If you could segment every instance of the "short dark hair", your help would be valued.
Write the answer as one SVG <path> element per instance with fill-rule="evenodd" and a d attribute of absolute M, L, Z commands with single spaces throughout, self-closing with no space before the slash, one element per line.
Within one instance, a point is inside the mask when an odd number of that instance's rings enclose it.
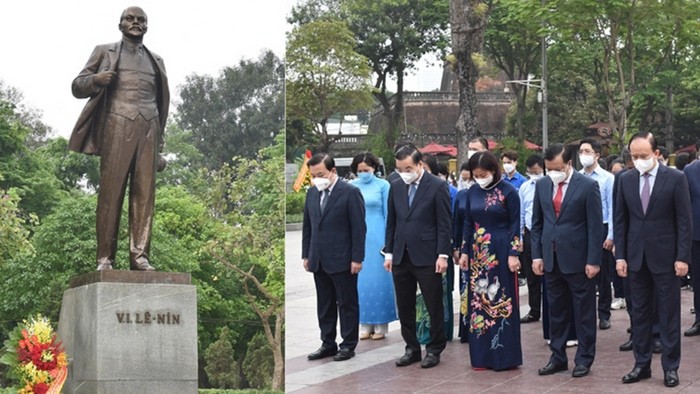
<path fill-rule="evenodd" d="M 478 142 L 479 143 L 483 146 L 484 150 L 488 151 L 489 150 L 489 146 L 488 141 L 485 137 L 481 136 L 477 136 L 479 137 L 475 137 L 468 141 L 468 143 Z"/>
<path fill-rule="evenodd" d="M 502 175 L 500 162 L 499 161 L 494 154 L 488 151 L 481 151 L 476 153 L 470 158 L 468 162 L 469 166 L 469 171 L 473 180 L 473 174 L 475 169 L 479 168 L 494 173 L 494 178 L 492 182 L 489 186 L 493 185 L 501 179 Z"/>
<path fill-rule="evenodd" d="M 447 165 L 446 164 L 437 162 L 438 173 L 437 174 L 446 176 L 447 178 L 449 175 L 449 173 Z"/>
<path fill-rule="evenodd" d="M 410 142 L 409 142 L 398 145 L 394 155 L 396 160 L 403 160 L 410 156 L 411 156 L 414 164 L 418 164 L 423 158 L 422 154 L 416 146 L 416 145 Z"/>
<path fill-rule="evenodd" d="M 621 152 L 621 154 L 620 156 L 625 164 L 625 167 L 627 167 L 627 164 L 633 162 L 631 154 L 629 147 L 624 147 Z"/>
<path fill-rule="evenodd" d="M 504 157 L 513 161 L 517 161 L 519 156 L 517 152 L 512 150 L 506 150 L 508 151 L 504 151 L 501 155 L 501 161 Z"/>
<path fill-rule="evenodd" d="M 541 154 L 531 154 L 526 160 L 525 164 L 527 168 L 533 167 L 534 165 L 538 165 L 542 168 L 544 169 L 545 168 L 544 164 L 544 160 Z"/>
<path fill-rule="evenodd" d="M 580 141 L 579 147 L 584 144 L 589 144 L 595 153 L 600 154 L 601 154 L 602 150 L 600 143 L 596 140 L 589 138 L 587 138 Z"/>
<path fill-rule="evenodd" d="M 688 152 L 682 152 L 677 154 L 675 162 L 675 165 L 678 170 L 682 171 L 685 167 L 690 161 L 690 156 Z"/>
<path fill-rule="evenodd" d="M 439 167 L 438 164 L 439 164 L 436 157 L 432 155 L 427 154 L 423 156 L 423 163 L 427 165 L 431 174 L 436 175 L 438 175 L 439 171 Z"/>
<path fill-rule="evenodd" d="M 469 165 L 468 161 L 464 162 L 463 162 L 460 167 L 460 172 L 463 171 L 469 171 Z"/>
<path fill-rule="evenodd" d="M 643 139 L 649 141 L 651 145 L 652 149 L 652 151 L 656 151 L 658 149 L 657 142 L 655 138 L 652 133 L 644 131 L 640 131 L 632 135 L 630 139 L 628 145 L 628 149 L 631 145 L 632 141 L 639 139 Z"/>
<path fill-rule="evenodd" d="M 661 145 L 663 146 L 659 146 L 658 149 L 661 155 L 664 159 L 668 159 L 669 155 L 668 151 L 665 146 Z"/>
<path fill-rule="evenodd" d="M 616 158 L 610 162 L 608 169 L 608 171 L 612 171 L 612 167 L 616 164 L 620 164 L 624 169 L 626 166 L 626 165 L 623 159 L 619 158 Z"/>
<path fill-rule="evenodd" d="M 311 157 L 307 163 L 308 168 L 309 167 L 317 165 L 323 162 L 327 170 L 332 170 L 335 166 L 335 162 L 333 158 L 330 154 L 326 153 L 316 153 Z"/>
<path fill-rule="evenodd" d="M 370 167 L 375 171 L 379 169 L 380 165 L 379 160 L 375 155 L 370 152 L 366 152 L 357 155 L 354 157 L 350 167 L 353 174 L 357 174 L 357 168 L 360 163 L 364 163 Z"/>
<path fill-rule="evenodd" d="M 572 160 L 573 156 L 573 147 L 570 145 L 565 145 L 561 143 L 556 143 L 549 146 L 545 149 L 544 156 L 544 161 L 551 161 L 561 154 L 563 159 L 564 163 L 568 163 Z"/>

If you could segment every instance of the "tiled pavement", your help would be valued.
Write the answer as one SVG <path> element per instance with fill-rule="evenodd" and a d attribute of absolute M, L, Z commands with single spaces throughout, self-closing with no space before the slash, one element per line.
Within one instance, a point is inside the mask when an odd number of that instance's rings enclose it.
<path fill-rule="evenodd" d="M 404 347 L 397 322 L 391 323 L 389 335 L 381 341 L 364 340 L 356 349 L 357 357 L 344 362 L 335 362 L 330 358 L 309 362 L 305 355 L 317 349 L 320 343 L 315 311 L 315 296 L 312 276 L 304 271 L 300 262 L 301 232 L 289 231 L 286 238 L 287 265 L 286 280 L 286 391 L 298 393 L 532 393 L 558 393 L 575 392 L 598 393 L 644 393 L 669 392 L 700 393 L 700 337 L 688 338 L 682 337 L 682 359 L 679 373 L 681 385 L 673 389 L 664 388 L 659 355 L 655 355 L 652 365 L 652 378 L 638 383 L 623 385 L 620 378 L 634 366 L 632 352 L 620 352 L 617 347 L 627 340 L 628 317 L 624 310 L 612 312 L 612 329 L 597 332 L 597 355 L 589 376 L 576 379 L 570 376 L 575 348 L 569 348 L 570 370 L 549 376 L 537 376 L 537 369 L 548 363 L 549 351 L 542 338 L 542 330 L 540 322 L 521 325 L 523 358 L 523 365 L 515 370 L 500 372 L 471 370 L 467 344 L 461 344 L 457 338 L 450 343 L 442 354 L 440 366 L 430 369 L 421 369 L 419 364 L 399 368 L 394 365 L 394 360 L 402 355 Z M 689 312 L 692 302 L 692 292 L 682 290 L 682 331 L 693 323 L 693 316 Z M 521 315 L 527 312 L 526 297 L 521 297 Z"/>

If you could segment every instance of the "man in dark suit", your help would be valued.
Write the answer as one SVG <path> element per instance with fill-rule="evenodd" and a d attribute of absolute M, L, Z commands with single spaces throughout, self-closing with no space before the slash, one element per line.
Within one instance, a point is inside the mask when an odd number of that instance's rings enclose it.
<path fill-rule="evenodd" d="M 309 361 L 334 356 L 334 361 L 343 361 L 354 357 L 359 335 L 359 306 L 357 286 L 357 275 L 361 269 L 364 258 L 366 229 L 364 201 L 359 188 L 338 179 L 333 158 L 324 152 L 313 156 L 307 163 L 314 186 L 308 189 L 303 218 L 302 249 L 303 266 L 308 272 L 313 272 L 317 297 L 317 309 L 322 345 L 318 350 L 308 355 Z M 338 349 L 336 341 L 336 326 L 339 314 L 342 341 Z"/>
<path fill-rule="evenodd" d="M 77 121 L 69 142 L 69 150 L 101 156 L 99 190 L 97 208 L 97 270 L 111 270 L 115 260 L 120 215 L 127 184 L 129 185 L 129 216 L 130 262 L 132 270 L 154 270 L 149 261 L 149 253 L 155 196 L 155 176 L 158 160 L 158 153 L 163 147 L 163 134 L 169 109 L 169 93 L 163 60 L 143 46 L 143 36 L 147 31 L 147 16 L 140 7 L 130 7 L 123 11 L 120 19 L 119 28 L 123 35 L 121 42 L 97 46 L 83 69 L 72 83 L 72 93 L 77 98 L 90 98 Z"/>
<path fill-rule="evenodd" d="M 659 164 L 659 152 L 654 136 L 647 132 L 640 132 L 631 137 L 629 147 L 635 168 L 620 175 L 615 212 L 615 251 L 617 272 L 622 277 L 628 276 L 632 296 L 633 344 L 635 367 L 622 378 L 623 383 L 632 383 L 651 377 L 653 306 L 658 301 L 658 322 L 662 347 L 661 361 L 664 372 L 664 383 L 668 388 L 679 385 L 677 370 L 680 362 L 680 290 L 679 277 L 686 276 L 691 255 L 692 233 L 692 214 L 687 179 L 681 172 Z"/>
<path fill-rule="evenodd" d="M 447 259 L 450 252 L 451 224 L 450 196 L 447 183 L 423 169 L 421 153 L 414 144 L 408 143 L 398 148 L 395 153 L 396 165 L 401 179 L 394 180 L 391 184 L 388 202 L 387 227 L 385 245 L 385 269 L 393 274 L 402 336 L 406 344 L 405 354 L 396 362 L 396 366 L 406 366 L 421 360 L 421 347 L 416 334 L 416 291 L 419 284 L 430 318 L 430 330 L 431 342 L 426 345 L 426 355 L 421 364 L 423 368 L 435 367 L 440 361 L 440 355 L 446 345 L 443 302 L 442 275 L 447 269 Z"/>
<path fill-rule="evenodd" d="M 690 198 L 692 210 L 693 226 L 691 260 L 691 278 L 693 290 L 693 306 L 696 312 L 694 324 L 689 329 L 684 332 L 684 336 L 690 337 L 700 335 L 700 238 L 700 161 L 696 160 L 685 167 L 683 171 L 687 178 L 690 194 Z"/>
<path fill-rule="evenodd" d="M 538 275 L 545 274 L 549 307 L 551 356 L 547 365 L 537 371 L 541 375 L 548 375 L 569 369 L 566 351 L 567 336 L 572 320 L 571 307 L 573 299 L 573 319 L 578 339 L 578 345 L 572 377 L 582 377 L 588 375 L 595 356 L 596 334 L 596 302 L 595 287 L 596 283 L 593 279 L 600 269 L 602 245 L 604 240 L 601 198 L 597 182 L 575 171 L 572 166 L 573 147 L 560 144 L 553 144 L 545 150 L 544 159 L 548 176 L 537 182 L 534 196 L 531 238 L 532 244 L 533 272 Z"/>

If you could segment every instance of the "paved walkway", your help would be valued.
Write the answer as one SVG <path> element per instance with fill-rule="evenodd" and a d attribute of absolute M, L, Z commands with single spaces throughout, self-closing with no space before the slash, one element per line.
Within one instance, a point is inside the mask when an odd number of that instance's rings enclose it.
<path fill-rule="evenodd" d="M 612 329 L 598 332 L 596 360 L 589 376 L 575 380 L 570 374 L 575 348 L 569 349 L 570 372 L 540 377 L 536 370 L 546 364 L 550 353 L 542 338 L 542 330 L 540 322 L 521 325 L 523 358 L 523 365 L 516 370 L 500 372 L 471 370 L 467 344 L 461 344 L 457 338 L 450 343 L 442 354 L 440 366 L 430 369 L 421 369 L 419 363 L 398 369 L 393 362 L 404 353 L 404 344 L 401 339 L 398 322 L 391 323 L 387 337 L 378 341 L 369 340 L 361 341 L 356 350 L 357 356 L 345 362 L 335 362 L 330 358 L 309 362 L 305 356 L 320 346 L 319 332 L 316 316 L 313 277 L 301 267 L 301 231 L 287 231 L 286 236 L 286 342 L 285 346 L 286 368 L 286 391 L 298 393 L 534 393 L 584 392 L 589 393 L 655 393 L 662 390 L 668 392 L 700 393 L 700 337 L 682 338 L 683 356 L 679 373 L 681 384 L 673 389 L 664 388 L 659 356 L 655 355 L 652 365 L 652 378 L 635 384 L 623 385 L 620 378 L 634 366 L 632 352 L 620 352 L 617 347 L 627 340 L 626 328 L 630 325 L 625 310 L 612 311 Z M 682 331 L 690 327 L 695 317 L 688 312 L 692 304 L 692 292 L 682 290 Z M 527 296 L 521 296 L 521 315 L 527 313 Z M 525 287 L 520 287 L 521 295 L 526 294 Z"/>

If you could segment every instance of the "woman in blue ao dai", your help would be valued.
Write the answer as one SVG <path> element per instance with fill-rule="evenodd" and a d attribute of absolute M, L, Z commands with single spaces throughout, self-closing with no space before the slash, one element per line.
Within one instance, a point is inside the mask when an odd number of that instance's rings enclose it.
<path fill-rule="evenodd" d="M 365 260 L 358 278 L 358 290 L 360 309 L 360 339 L 383 339 L 388 330 L 388 323 L 397 320 L 396 308 L 392 274 L 383 268 L 384 258 L 381 253 L 384 243 L 386 227 L 387 203 L 390 186 L 388 182 L 375 176 L 375 172 L 379 167 L 379 161 L 371 152 L 355 156 L 351 165 L 351 170 L 358 177 L 351 183 L 359 188 L 363 196 L 365 203 L 367 229 L 365 251 Z"/>

